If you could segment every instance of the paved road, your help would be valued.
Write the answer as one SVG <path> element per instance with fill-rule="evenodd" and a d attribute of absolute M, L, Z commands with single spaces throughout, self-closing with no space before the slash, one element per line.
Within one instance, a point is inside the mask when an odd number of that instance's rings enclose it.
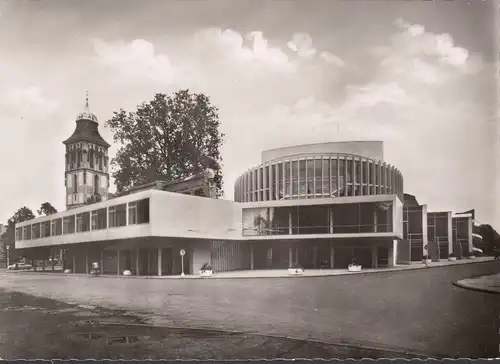
<path fill-rule="evenodd" d="M 498 261 L 409 271 L 347 276 L 284 279 L 182 280 L 151 280 L 116 278 L 88 278 L 24 273 L 4 274 L 0 280 L 0 287 L 69 302 L 76 302 L 112 308 L 120 308 L 140 313 L 156 324 L 209 328 L 285 336 L 339 343 L 343 342 L 386 349 L 407 350 L 434 355 L 454 357 L 498 357 L 500 297 L 454 287 L 451 282 L 461 279 L 500 272 Z"/>
<path fill-rule="evenodd" d="M 89 310 L 42 298 L 38 298 L 14 292 L 8 292 L 0 290 L 0 359 L 85 359 L 89 358 L 100 359 L 216 359 L 289 358 L 330 358 L 397 357 L 394 353 L 306 342 L 302 341 L 243 334 L 233 334 L 214 331 L 183 329 L 166 329 L 141 325 L 141 320 L 131 316 L 125 316 L 120 312 L 98 309 Z"/>

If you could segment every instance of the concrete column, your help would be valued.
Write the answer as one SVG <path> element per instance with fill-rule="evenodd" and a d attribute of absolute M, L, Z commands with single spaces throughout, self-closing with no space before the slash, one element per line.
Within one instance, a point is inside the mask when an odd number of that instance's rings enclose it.
<path fill-rule="evenodd" d="M 117 275 L 120 275 L 120 257 L 121 253 L 119 249 L 117 252 Z"/>
<path fill-rule="evenodd" d="M 289 235 L 292 235 L 293 231 L 292 230 L 292 211 L 290 211 L 289 214 Z"/>
<path fill-rule="evenodd" d="M 160 246 L 158 249 L 158 276 L 162 276 L 162 249 Z"/>
<path fill-rule="evenodd" d="M 452 253 L 453 253 L 453 237 L 452 218 L 452 211 L 448 212 L 448 255 Z"/>
<path fill-rule="evenodd" d="M 254 248 L 252 244 L 250 246 L 250 269 L 253 270 L 254 270 Z"/>
<path fill-rule="evenodd" d="M 329 233 L 332 234 L 334 233 L 333 222 L 334 224 L 333 217 L 333 208 L 331 205 L 328 210 L 329 212 Z"/>
<path fill-rule="evenodd" d="M 73 270 L 72 268 L 73 273 L 76 273 L 76 256 L 74 255 L 74 251 L 73 253 Z"/>
<path fill-rule="evenodd" d="M 101 252 L 100 263 L 100 267 L 101 273 L 103 273 L 104 261 L 104 254 L 102 250 Z"/>
<path fill-rule="evenodd" d="M 372 245 L 372 268 L 378 268 L 378 248 L 375 244 L 373 247 Z"/>
<path fill-rule="evenodd" d="M 138 248 L 136 248 L 136 276 L 139 276 L 139 255 L 140 249 Z"/>
<path fill-rule="evenodd" d="M 86 274 L 89 274 L 89 266 L 88 255 L 88 251 L 86 248 L 85 255 L 85 266 L 86 264 L 85 270 Z"/>
<path fill-rule="evenodd" d="M 292 266 L 293 252 L 293 250 L 292 246 L 289 246 L 289 268 L 293 267 Z"/>
<path fill-rule="evenodd" d="M 126 227 L 129 223 L 129 203 L 126 203 Z"/>
<path fill-rule="evenodd" d="M 378 230 L 378 226 L 377 228 L 378 223 L 377 216 L 377 208 L 376 204 L 375 204 L 373 212 L 373 222 L 374 232 L 376 233 Z"/>
<path fill-rule="evenodd" d="M 151 257 L 151 252 L 149 248 L 147 251 L 147 275 L 150 275 Z"/>
<path fill-rule="evenodd" d="M 316 162 L 316 158 L 313 158 L 313 164 L 312 162 L 313 168 L 313 177 L 312 181 L 313 185 L 312 191 L 313 197 L 314 198 L 316 194 Z M 306 167 L 307 169 L 307 164 Z"/>
<path fill-rule="evenodd" d="M 334 267 L 334 251 L 333 242 L 330 242 L 330 268 L 333 269 Z"/>
<path fill-rule="evenodd" d="M 468 220 L 468 245 L 469 253 L 471 253 L 473 252 L 472 248 L 473 250 L 473 221 L 472 217 L 469 217 Z"/>
<path fill-rule="evenodd" d="M 315 246 L 313 248 L 313 261 L 314 259 L 313 266 L 315 270 L 317 267 L 317 254 L 318 248 L 319 247 Z"/>
<path fill-rule="evenodd" d="M 422 227 L 423 241 L 422 254 L 423 256 L 428 255 L 428 250 L 425 248 L 428 244 L 428 233 L 427 214 L 427 205 L 423 205 L 422 208 Z"/>
<path fill-rule="evenodd" d="M 295 263 L 298 264 L 299 264 L 299 247 L 296 247 L 295 252 Z"/>

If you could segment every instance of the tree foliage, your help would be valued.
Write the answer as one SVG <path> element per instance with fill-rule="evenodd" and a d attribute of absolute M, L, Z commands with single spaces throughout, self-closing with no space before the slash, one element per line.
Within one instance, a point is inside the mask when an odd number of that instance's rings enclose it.
<path fill-rule="evenodd" d="M 482 236 L 484 245 L 486 250 L 489 252 L 493 251 L 494 248 L 500 248 L 500 235 L 491 225 L 487 224 L 483 224 L 479 226 L 479 235 L 481 235 Z"/>
<path fill-rule="evenodd" d="M 202 172 L 206 167 L 214 169 L 219 196 L 222 194 L 222 177 L 221 164 L 222 160 L 219 150 L 223 142 L 224 135 L 218 130 L 220 125 L 217 108 L 211 105 L 210 98 L 202 94 L 191 93 L 187 90 L 181 90 L 171 96 L 159 93 L 155 95 L 152 101 L 139 105 L 136 111 L 128 113 L 122 109 L 114 114 L 105 124 L 114 132 L 114 141 L 121 144 L 116 156 L 111 163 L 114 168 L 113 175 L 119 193 L 131 187 L 159 180 L 171 181 L 181 179 Z"/>
<path fill-rule="evenodd" d="M 10 251 L 9 253 L 12 260 L 16 259 L 15 246 L 15 224 L 30 220 L 36 218 L 32 210 L 25 206 L 18 209 L 14 215 L 8 220 L 7 225 L 7 229 L 5 233 L 1 237 L 2 242 L 5 248 L 8 246 Z"/>
<path fill-rule="evenodd" d="M 85 204 L 88 205 L 100 202 L 102 201 L 102 198 L 100 194 L 95 194 L 85 200 Z"/>
<path fill-rule="evenodd" d="M 54 214 L 58 212 L 56 208 L 50 203 L 48 202 L 44 202 L 43 204 L 42 202 L 40 209 L 36 212 L 40 215 L 44 215 L 46 216 Z"/>

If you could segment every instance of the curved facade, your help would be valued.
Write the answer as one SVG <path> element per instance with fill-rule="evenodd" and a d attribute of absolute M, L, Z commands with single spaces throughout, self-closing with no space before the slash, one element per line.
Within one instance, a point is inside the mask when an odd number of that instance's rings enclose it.
<path fill-rule="evenodd" d="M 367 156 L 338 151 L 343 147 L 349 151 L 354 143 L 357 149 L 362 150 L 365 143 L 372 152 L 380 147 L 379 151 L 375 154 L 382 155 L 381 142 L 356 142 L 345 143 L 328 143 L 284 148 L 263 153 L 264 163 L 246 172 L 235 181 L 235 201 L 240 202 L 270 201 L 277 200 L 319 198 L 395 194 L 403 201 L 403 178 L 399 170 L 383 161 Z M 275 160 L 267 159 L 272 155 L 276 156 Z M 283 154 L 288 151 L 288 155 Z"/>

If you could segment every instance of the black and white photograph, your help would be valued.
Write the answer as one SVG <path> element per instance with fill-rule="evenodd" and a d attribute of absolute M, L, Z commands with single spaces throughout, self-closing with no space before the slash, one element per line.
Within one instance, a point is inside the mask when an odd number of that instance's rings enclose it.
<path fill-rule="evenodd" d="M 162 360 L 357 359 L 500 358 L 500 136 L 499 132 L 500 0 L 0 0 L 0 360 L 29 359 L 145 359 Z"/>

